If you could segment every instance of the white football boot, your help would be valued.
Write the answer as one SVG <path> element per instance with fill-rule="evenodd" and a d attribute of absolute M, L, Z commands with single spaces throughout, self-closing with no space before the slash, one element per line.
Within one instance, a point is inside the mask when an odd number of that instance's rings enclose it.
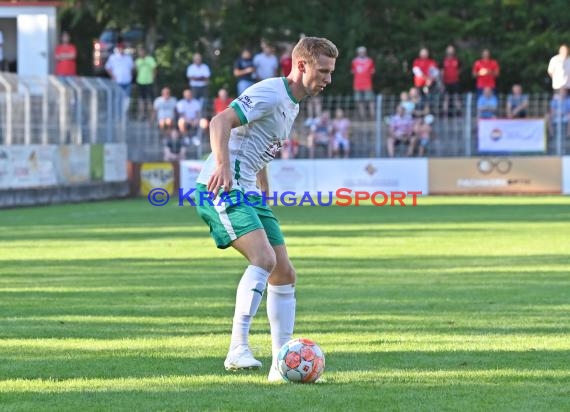
<path fill-rule="evenodd" d="M 278 370 L 275 364 L 273 363 L 269 371 L 268 377 L 268 381 L 271 383 L 282 383 L 286 382 L 279 371 Z"/>
<path fill-rule="evenodd" d="M 261 362 L 254 358 L 252 353 L 250 349 L 247 345 L 240 345 L 233 349 L 229 351 L 226 358 L 224 362 L 224 366 L 226 370 L 237 371 L 243 369 L 257 369 L 261 368 L 262 364 Z"/>

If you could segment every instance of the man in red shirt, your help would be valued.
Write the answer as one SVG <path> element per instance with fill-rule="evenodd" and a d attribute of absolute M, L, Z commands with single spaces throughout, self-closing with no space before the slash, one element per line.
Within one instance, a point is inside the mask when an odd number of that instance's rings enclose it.
<path fill-rule="evenodd" d="M 429 52 L 427 48 L 422 48 L 419 53 L 419 57 L 413 61 L 414 86 L 422 91 L 424 95 L 428 95 L 432 87 L 436 85 L 438 70 L 437 64 L 433 59 L 429 58 Z"/>
<path fill-rule="evenodd" d="M 450 98 L 454 100 L 454 104 L 457 114 L 459 114 L 461 110 L 461 104 L 459 95 L 460 91 L 460 73 L 461 67 L 460 62 L 456 55 L 454 47 L 450 44 L 446 50 L 446 55 L 442 64 L 444 90 L 445 88 L 443 103 L 443 107 L 444 115 L 447 116 L 448 112 Z"/>
<path fill-rule="evenodd" d="M 479 97 L 485 88 L 491 88 L 494 94 L 496 90 L 496 77 L 499 77 L 500 69 L 498 62 L 491 58 L 490 52 L 487 48 L 482 51 L 482 58 L 475 62 L 472 69 L 473 75 L 476 79 L 476 85 Z"/>
<path fill-rule="evenodd" d="M 365 103 L 368 102 L 370 117 L 374 119 L 375 113 L 374 96 L 372 78 L 375 72 L 375 65 L 373 60 L 367 56 L 367 48 L 362 46 L 357 48 L 357 56 L 352 60 L 351 71 L 354 77 L 353 82 L 354 99 L 357 104 L 360 118 L 365 120 Z"/>
<path fill-rule="evenodd" d="M 61 44 L 57 45 L 55 51 L 55 75 L 60 76 L 77 76 L 76 65 L 76 57 L 77 53 L 75 45 L 70 43 L 70 37 L 68 33 L 64 31 L 61 36 Z"/>
<path fill-rule="evenodd" d="M 281 73 L 282 76 L 287 77 L 291 71 L 292 69 L 292 46 L 288 45 L 287 46 L 282 55 L 281 55 L 279 63 L 280 63 Z"/>

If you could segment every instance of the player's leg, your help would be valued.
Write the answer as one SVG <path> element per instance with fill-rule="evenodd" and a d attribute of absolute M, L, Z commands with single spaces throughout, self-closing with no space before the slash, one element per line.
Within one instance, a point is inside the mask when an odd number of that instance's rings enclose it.
<path fill-rule="evenodd" d="M 395 147 L 395 142 L 396 140 L 392 133 L 391 132 L 389 136 L 387 139 L 387 149 L 388 155 L 391 159 L 392 158 L 394 157 Z"/>
<path fill-rule="evenodd" d="M 296 305 L 295 290 L 296 272 L 289 258 L 285 244 L 272 247 L 276 256 L 277 263 L 274 269 L 269 276 L 269 283 L 267 289 L 267 313 L 271 328 L 272 348 L 272 365 L 275 365 L 280 348 L 292 338 L 294 328 Z"/>
<path fill-rule="evenodd" d="M 198 183 L 196 194 L 198 200 L 197 210 L 202 219 L 209 225 L 211 234 L 215 241 L 218 248 L 225 248 L 232 246 L 248 259 L 249 265 L 242 276 L 237 289 L 231 341 L 229 351 L 224 366 L 228 369 L 259 368 L 262 364 L 254 358 L 250 351 L 248 339 L 251 322 L 257 311 L 267 284 L 268 278 L 276 263 L 275 254 L 264 231 L 263 226 L 253 207 L 246 204 L 236 196 L 242 194 L 237 190 L 232 190 L 228 196 L 232 203 L 226 202 L 220 202 L 218 197 L 211 205 L 206 199 L 206 186 Z"/>
<path fill-rule="evenodd" d="M 234 349 L 241 345 L 249 345 L 248 340 L 250 325 L 260 305 L 267 283 L 270 274 L 274 269 L 276 262 L 276 256 L 271 246 L 263 229 L 258 229 L 244 235 L 233 242 L 232 246 L 247 258 L 249 264 L 239 283 L 236 295 L 236 303 L 234 317 L 230 350 Z"/>
<path fill-rule="evenodd" d="M 349 142 L 348 138 L 345 138 L 344 137 L 343 142 L 344 158 L 348 158 L 350 153 L 350 140 Z"/>
<path fill-rule="evenodd" d="M 276 265 L 269 277 L 269 283 L 267 287 L 267 312 L 271 330 L 272 344 L 272 366 L 268 377 L 269 381 L 282 381 L 281 377 L 275 366 L 278 353 L 281 347 L 292 338 L 294 328 L 296 303 L 295 294 L 295 287 L 296 275 L 295 270 L 289 258 L 284 238 L 277 219 L 269 207 L 260 206 L 255 208 L 260 218 L 269 241 L 274 251 L 276 259 Z"/>

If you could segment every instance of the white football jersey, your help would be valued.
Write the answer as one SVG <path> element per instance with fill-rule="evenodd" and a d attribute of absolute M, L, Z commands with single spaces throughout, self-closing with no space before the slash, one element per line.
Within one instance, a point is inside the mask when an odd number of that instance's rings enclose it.
<path fill-rule="evenodd" d="M 234 109 L 242 125 L 231 130 L 229 142 L 230 159 L 233 181 L 233 187 L 245 191 L 256 191 L 256 174 L 269 162 L 274 159 L 276 155 L 281 149 L 284 141 L 290 134 L 295 119 L 299 111 L 299 105 L 292 93 L 285 77 L 267 79 L 253 85 L 247 89 L 229 105 Z M 209 178 L 216 166 L 214 157 L 211 153 L 197 179 L 198 183 L 207 184 Z"/>

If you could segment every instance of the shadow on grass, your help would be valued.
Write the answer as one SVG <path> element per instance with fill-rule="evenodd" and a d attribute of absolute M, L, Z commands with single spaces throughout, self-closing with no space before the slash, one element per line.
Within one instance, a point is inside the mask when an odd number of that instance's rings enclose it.
<path fill-rule="evenodd" d="M 430 229 L 429 224 L 462 223 L 488 223 L 491 230 L 493 223 L 570 222 L 570 208 L 566 205 L 508 205 L 429 205 L 418 207 L 390 207 L 386 208 L 370 207 L 340 207 L 316 208 L 278 207 L 274 209 L 283 224 L 287 225 L 286 236 L 330 237 L 339 235 L 337 231 L 327 228 L 317 231 L 312 228 L 302 228 L 307 225 L 363 225 L 363 230 L 342 230 L 343 237 L 368 236 L 410 236 L 443 232 L 437 228 Z M 114 241 L 154 239 L 207 238 L 208 229 L 191 207 L 170 208 L 162 210 L 140 203 L 133 202 L 125 204 L 113 203 L 114 213 L 105 213 L 105 209 L 96 209 L 95 205 L 80 206 L 84 212 L 70 213 L 70 208 L 46 208 L 42 214 L 33 209 L 10 211 L 3 222 L 4 231 L 0 231 L 0 241 L 27 240 L 103 240 Z M 381 224 L 427 224 L 426 227 L 415 229 L 392 229 L 382 230 Z M 444 232 L 464 232 L 485 231 L 480 228 L 468 229 L 447 227 Z M 366 228 L 377 223 L 381 228 L 371 231 Z M 100 232 L 105 228 L 109 232 Z M 193 230 L 182 230 L 186 227 Z"/>
<path fill-rule="evenodd" d="M 175 375 L 198 376 L 208 375 L 217 376 L 231 376 L 223 368 L 225 352 L 206 357 L 197 357 L 192 355 L 192 347 L 182 347 L 174 354 L 172 349 L 165 354 L 158 349 L 114 350 L 101 350 L 95 351 L 62 349 L 58 351 L 51 350 L 45 353 L 29 353 L 25 359 L 17 354 L 0 354 L 0 379 L 60 379 L 83 378 L 91 379 L 140 378 Z M 417 374 L 447 371 L 467 374 L 476 371 L 489 371 L 490 375 L 497 374 L 497 379 L 518 373 L 549 372 L 537 379 L 555 383 L 565 378 L 552 372 L 559 371 L 566 373 L 566 381 L 570 382 L 570 366 L 564 361 L 570 357 L 570 350 L 484 351 L 477 350 L 469 351 L 462 350 L 444 351 L 373 351 L 352 353 L 327 351 L 325 347 L 327 368 L 327 373 L 341 377 L 346 373 L 353 377 L 363 373 L 363 381 L 368 376 L 376 374 L 380 376 L 389 372 Z M 263 356 L 259 359 L 265 363 L 262 371 L 251 372 L 252 375 L 266 375 L 270 359 Z M 520 376 L 521 381 L 529 378 Z"/>

